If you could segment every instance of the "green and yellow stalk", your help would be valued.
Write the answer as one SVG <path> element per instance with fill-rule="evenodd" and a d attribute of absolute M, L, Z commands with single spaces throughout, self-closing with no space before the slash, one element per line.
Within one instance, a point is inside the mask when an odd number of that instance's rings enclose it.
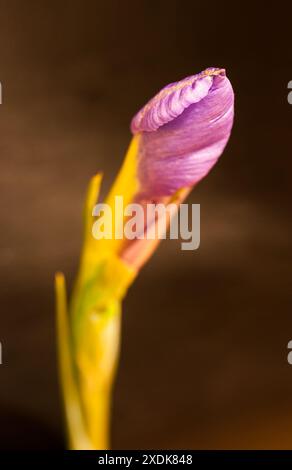
<path fill-rule="evenodd" d="M 84 218 L 84 240 L 79 271 L 73 291 L 70 304 L 68 306 L 64 275 L 58 272 L 55 279 L 59 364 L 60 378 L 69 448 L 78 450 L 89 449 L 109 449 L 109 426 L 112 388 L 119 354 L 121 319 L 121 302 L 129 286 L 135 278 L 136 271 L 124 262 L 118 255 L 118 246 L 122 240 L 95 240 L 92 234 L 93 219 L 92 210 L 97 202 L 102 178 L 98 173 L 90 182 L 85 203 Z M 137 142 L 133 138 L 123 167 L 106 202 L 114 207 L 114 195 L 121 195 L 126 201 L 130 199 L 135 188 L 133 165 Z M 129 187 L 129 180 L 133 182 Z"/>

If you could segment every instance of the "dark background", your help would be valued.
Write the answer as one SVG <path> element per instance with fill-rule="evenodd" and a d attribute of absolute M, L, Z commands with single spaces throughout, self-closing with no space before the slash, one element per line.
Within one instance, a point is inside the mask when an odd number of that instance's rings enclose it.
<path fill-rule="evenodd" d="M 129 123 L 134 113 L 162 86 L 211 66 L 225 67 L 236 92 L 236 118 L 232 137 L 223 157 L 212 172 L 194 191 L 188 202 L 201 203 L 201 246 L 197 252 L 182 252 L 178 242 L 166 241 L 144 269 L 129 293 L 124 305 L 122 357 L 115 389 L 112 432 L 114 448 L 292 448 L 292 368 L 287 361 L 287 343 L 292 337 L 291 288 L 291 134 L 292 106 L 287 103 L 287 84 L 292 78 L 291 9 L 283 2 L 138 1 L 6 1 L 0 0 L 0 79 L 3 89 L 3 103 L 0 107 L 1 257 L 0 338 L 3 348 L 3 363 L 0 367 L 0 448 L 62 448 L 62 425 L 57 378 L 55 347 L 53 278 L 55 270 L 62 269 L 70 283 L 76 270 L 81 239 L 81 213 L 85 189 L 90 177 L 100 169 L 105 172 L 104 195 L 121 163 L 130 138 Z"/>

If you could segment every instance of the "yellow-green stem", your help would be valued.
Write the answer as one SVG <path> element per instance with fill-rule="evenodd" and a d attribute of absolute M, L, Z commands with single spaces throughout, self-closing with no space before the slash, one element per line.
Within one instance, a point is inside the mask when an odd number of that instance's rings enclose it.
<path fill-rule="evenodd" d="M 88 188 L 84 211 L 84 240 L 79 271 L 71 299 L 70 305 L 67 309 L 67 302 L 64 276 L 60 273 L 56 275 L 57 334 L 60 377 L 69 447 L 76 450 L 97 449 L 109 449 L 109 427 L 112 389 L 119 352 L 120 336 L 121 302 L 129 286 L 137 274 L 135 269 L 128 266 L 118 257 L 115 240 L 95 240 L 91 232 L 93 220 L 92 210 L 97 201 L 102 175 L 96 175 L 91 180 Z M 127 158 L 127 168 L 132 168 L 137 145 L 137 140 L 133 139 Z M 120 193 L 126 182 L 120 175 L 117 179 L 117 192 Z M 112 202 L 109 196 L 108 203 Z"/>

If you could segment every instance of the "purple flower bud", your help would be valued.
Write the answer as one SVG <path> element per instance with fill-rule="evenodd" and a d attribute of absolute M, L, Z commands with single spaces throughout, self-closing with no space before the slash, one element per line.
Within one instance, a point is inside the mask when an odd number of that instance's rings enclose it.
<path fill-rule="evenodd" d="M 209 68 L 199 74 L 189 77 L 165 87 L 144 106 L 132 120 L 131 129 L 134 134 L 140 133 L 138 157 L 138 177 L 140 185 L 140 194 L 146 197 L 155 197 L 171 195 L 180 188 L 192 186 L 199 182 L 212 168 L 222 153 L 228 141 L 233 123 L 234 109 L 234 93 L 230 82 L 227 78 L 224 69 L 214 68 Z"/>

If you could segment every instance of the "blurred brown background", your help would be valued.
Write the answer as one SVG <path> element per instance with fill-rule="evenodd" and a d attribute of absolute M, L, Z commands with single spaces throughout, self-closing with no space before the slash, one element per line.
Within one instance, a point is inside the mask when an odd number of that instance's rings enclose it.
<path fill-rule="evenodd" d="M 112 433 L 114 448 L 292 448 L 292 368 L 287 361 L 287 343 L 292 337 L 291 286 L 291 138 L 292 106 L 287 103 L 287 83 L 292 80 L 291 53 L 291 11 L 285 3 L 244 2 L 158 1 L 14 1 L 0 0 L 0 79 L 3 89 L 3 103 L 0 107 L 1 255 L 0 338 L 3 348 L 3 363 L 0 367 L 0 448 L 57 448 L 63 446 L 55 350 L 53 275 L 60 268 L 71 282 L 76 270 L 81 239 L 81 212 L 85 188 L 91 175 L 102 169 L 105 174 L 103 193 L 108 189 L 121 163 L 130 138 L 129 123 L 132 116 L 161 86 L 211 66 L 226 67 L 236 93 L 236 119 L 232 138 L 220 162 L 206 180 L 195 189 L 189 201 L 201 204 L 201 246 L 197 252 L 182 252 L 178 242 L 166 241 L 145 268 L 129 293 L 124 306 L 122 356 L 115 390 Z"/>

